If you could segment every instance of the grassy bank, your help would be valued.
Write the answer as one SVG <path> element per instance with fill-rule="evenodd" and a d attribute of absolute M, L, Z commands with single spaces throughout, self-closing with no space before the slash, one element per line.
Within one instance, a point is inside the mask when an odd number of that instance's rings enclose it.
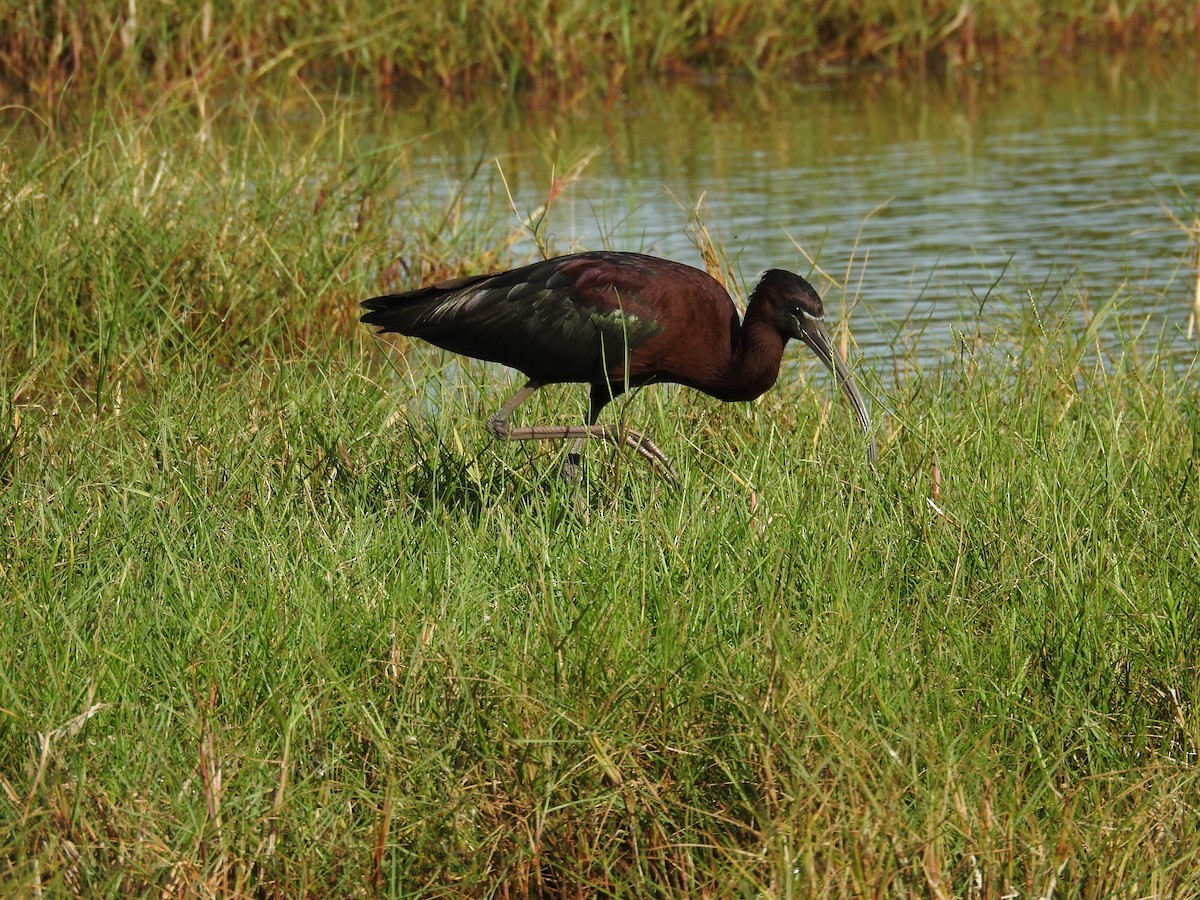
<path fill-rule="evenodd" d="M 208 1 L 189 8 L 168 4 L 136 5 L 117 0 L 80 4 L 31 4 L 0 0 L 0 69 L 10 81 L 53 93 L 67 81 L 91 86 L 98 77 L 119 82 L 238 81 L 282 74 L 347 77 L 383 85 L 421 84 L 450 90 L 509 85 L 542 89 L 584 83 L 620 85 L 625 78 L 725 70 L 767 80 L 840 65 L 879 65 L 904 69 L 1034 60 L 1069 55 L 1078 44 L 1112 47 L 1175 45 L 1183 49 L 1195 39 L 1198 23 L 1194 4 L 1174 2 L 1119 4 L 1105 0 L 1010 0 L 982 5 L 950 1 L 901 5 L 889 0 L 851 0 L 813 5 L 777 0 L 678 0 L 650 5 L 621 2 L 600 4 L 587 1 L 449 4 L 396 4 L 387 8 L 362 0 L 331 4 L 308 1 L 266 5 L 237 0 Z"/>
<path fill-rule="evenodd" d="M 888 417 L 878 467 L 868 467 L 849 413 L 821 388 L 796 378 L 753 405 L 726 406 L 680 390 L 650 388 L 615 412 L 643 425 L 673 457 L 683 484 L 673 492 L 630 457 L 589 447 L 583 513 L 557 476 L 561 448 L 496 446 L 479 423 L 506 393 L 495 371 L 415 347 L 392 355 L 355 324 L 356 305 L 399 255 L 409 280 L 495 264 L 506 234 L 493 212 L 424 200 L 402 176 L 404 148 L 345 140 L 338 122 L 291 146 L 265 145 L 252 122 L 234 136 L 183 134 L 192 118 L 165 109 L 128 121 L 101 120 L 18 153 L 4 144 L 0 259 L 0 585 L 0 892 L 111 894 L 571 893 L 1049 895 L 1189 895 L 1200 881 L 1197 794 L 1200 525 L 1200 407 L 1193 376 L 1162 365 L 1151 349 L 1114 345 L 1076 326 L 1078 297 L 1054 290 L 996 300 L 983 335 L 969 318 L 944 367 L 874 359 L 889 381 L 866 380 Z M 561 388 L 527 414 L 561 421 L 582 416 L 581 392 Z"/>

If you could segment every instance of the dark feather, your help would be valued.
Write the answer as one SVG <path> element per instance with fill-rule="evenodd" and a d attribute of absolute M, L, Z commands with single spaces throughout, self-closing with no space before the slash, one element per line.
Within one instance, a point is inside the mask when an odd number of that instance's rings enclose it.
<path fill-rule="evenodd" d="M 536 263 L 506 272 L 454 280 L 407 292 L 382 296 L 365 301 L 364 323 L 380 326 L 381 330 L 419 338 L 453 352 L 508 365 L 539 381 L 607 381 L 622 374 L 628 354 L 664 330 L 662 324 L 642 299 L 654 275 L 631 254 L 590 253 Z"/>

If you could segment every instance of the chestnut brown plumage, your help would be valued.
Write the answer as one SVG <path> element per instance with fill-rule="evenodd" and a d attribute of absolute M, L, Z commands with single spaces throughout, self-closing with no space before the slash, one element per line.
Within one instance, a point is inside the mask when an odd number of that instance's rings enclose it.
<path fill-rule="evenodd" d="M 648 437 L 597 422 L 603 407 L 630 388 L 661 382 L 684 384 L 727 402 L 757 398 L 776 382 L 785 345 L 792 337 L 805 342 L 831 371 L 853 407 L 862 430 L 870 437 L 869 413 L 850 372 L 823 327 L 823 302 L 809 283 L 798 275 L 776 268 L 765 272 L 751 293 L 744 318 L 739 318 L 734 302 L 717 281 L 699 269 L 655 257 L 623 252 L 586 252 L 546 260 L 504 272 L 468 277 L 364 301 L 363 323 L 424 340 L 456 353 L 503 364 L 523 372 L 528 382 L 488 419 L 487 428 L 495 437 L 508 440 L 576 439 L 567 464 L 577 471 L 580 443 L 590 437 L 627 445 L 674 476 L 669 461 Z M 590 384 L 590 408 L 587 425 L 510 427 L 507 417 L 540 386 L 566 381 Z M 876 459 L 874 439 L 867 446 L 870 460 Z"/>

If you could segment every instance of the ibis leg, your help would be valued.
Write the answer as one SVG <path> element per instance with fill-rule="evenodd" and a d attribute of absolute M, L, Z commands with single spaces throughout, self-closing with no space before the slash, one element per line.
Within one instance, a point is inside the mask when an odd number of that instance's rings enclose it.
<path fill-rule="evenodd" d="M 563 468 L 563 478 L 569 482 L 574 482 L 578 481 L 581 475 L 581 452 L 584 438 L 577 438 L 574 442 L 565 462 Z"/>
<path fill-rule="evenodd" d="M 580 449 L 583 441 L 587 439 L 605 440 L 618 446 L 627 445 L 674 481 L 677 477 L 669 459 L 650 439 L 635 431 L 624 431 L 613 425 L 600 425 L 595 422 L 600 410 L 593 404 L 588 425 L 567 425 L 561 426 L 545 425 L 512 427 L 507 420 L 513 411 L 539 388 L 543 383 L 531 380 L 509 398 L 499 410 L 487 419 L 487 431 L 494 437 L 501 440 L 574 440 L 575 444 L 568 456 L 567 467 L 574 466 L 576 472 L 566 471 L 568 478 L 577 475 Z"/>
<path fill-rule="evenodd" d="M 498 411 L 488 418 L 486 425 L 487 430 L 493 437 L 503 440 L 518 440 L 522 438 L 513 436 L 513 431 L 508 422 L 508 418 L 517 407 L 531 396 L 543 383 L 531 380 L 510 397 Z"/>

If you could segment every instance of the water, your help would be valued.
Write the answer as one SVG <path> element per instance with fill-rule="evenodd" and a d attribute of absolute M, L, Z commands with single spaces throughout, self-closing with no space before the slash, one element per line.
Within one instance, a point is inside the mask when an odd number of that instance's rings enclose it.
<path fill-rule="evenodd" d="M 703 217 L 746 282 L 771 265 L 809 273 L 808 254 L 843 287 L 817 277 L 832 315 L 850 314 L 854 336 L 869 355 L 915 341 L 917 354 L 936 355 L 952 343 L 949 324 L 977 314 L 983 297 L 1067 296 L 1092 307 L 1120 291 L 1122 331 L 1145 329 L 1180 354 L 1194 357 L 1196 345 L 1183 336 L 1195 289 L 1195 247 L 1167 210 L 1190 223 L 1200 208 L 1200 81 L 1186 68 L 1128 71 L 1106 59 L 1045 75 L 976 75 L 946 80 L 902 81 L 889 76 L 859 77 L 763 90 L 744 83 L 638 89 L 606 109 L 597 97 L 543 108 L 476 107 L 459 121 L 447 121 L 445 108 L 406 110 L 426 135 L 418 144 L 417 176 L 429 190 L 452 191 L 483 160 L 485 175 L 467 184 L 467 202 L 489 203 L 511 230 L 521 217 L 495 198 L 510 190 L 522 216 L 545 202 L 553 172 L 561 177 L 573 161 L 596 154 L 552 205 L 540 235 L 552 253 L 603 247 L 643 251 L 702 265 L 688 233 L 688 208 L 704 197 Z M 516 259 L 539 255 L 528 237 L 513 246 Z"/>

